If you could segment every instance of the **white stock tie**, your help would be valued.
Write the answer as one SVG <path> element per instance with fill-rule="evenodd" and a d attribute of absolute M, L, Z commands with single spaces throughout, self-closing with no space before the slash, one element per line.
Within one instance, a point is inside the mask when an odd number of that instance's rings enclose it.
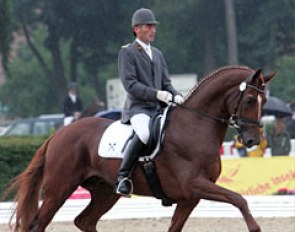
<path fill-rule="evenodd" d="M 150 47 L 146 47 L 145 52 L 146 50 L 146 52 L 152 61 L 152 52 Z"/>

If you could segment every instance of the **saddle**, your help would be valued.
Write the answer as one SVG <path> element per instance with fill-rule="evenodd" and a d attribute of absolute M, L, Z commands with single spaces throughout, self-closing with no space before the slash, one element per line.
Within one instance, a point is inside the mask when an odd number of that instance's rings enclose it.
<path fill-rule="evenodd" d="M 165 129 L 161 130 L 161 126 L 162 114 L 159 113 L 157 114 L 151 118 L 149 126 L 150 136 L 148 141 L 146 145 L 146 149 L 145 149 L 144 153 L 138 155 L 142 158 L 139 158 L 140 161 L 144 161 L 146 159 L 153 159 L 154 155 L 152 157 L 153 152 L 156 150 L 158 143 L 161 143 L 162 141 L 162 131 Z M 123 153 L 126 148 L 130 140 L 132 140 L 135 134 L 134 130 L 127 140 L 122 150 L 122 154 Z M 159 150 L 157 150 L 155 156 L 158 152 L 159 154 Z M 166 122 L 166 120 L 164 125 L 165 127 Z"/>
<path fill-rule="evenodd" d="M 150 129 L 150 136 L 149 140 L 147 144 L 147 148 L 144 154 L 140 154 L 139 163 L 142 168 L 150 188 L 157 199 L 162 199 L 162 206 L 171 206 L 173 201 L 169 200 L 166 196 L 162 190 L 159 179 L 157 174 L 155 162 L 153 160 L 160 151 L 162 142 L 164 137 L 164 131 L 168 123 L 171 112 L 174 107 L 170 106 L 165 109 L 163 114 L 158 114 L 151 118 L 149 127 Z M 106 158 L 123 158 L 123 152 L 130 139 L 132 138 L 134 132 L 130 125 L 123 124 L 119 121 L 116 121 L 109 126 L 106 130 L 103 135 L 100 143 L 98 147 L 98 152 L 99 156 Z"/>
<path fill-rule="evenodd" d="M 150 136 L 149 140 L 147 144 L 147 149 L 146 153 L 149 154 L 153 153 L 152 152 L 156 147 L 158 142 L 160 141 L 161 144 L 162 140 L 161 142 L 162 133 L 160 133 L 161 121 L 161 114 L 158 114 L 151 118 L 149 127 L 150 131 Z M 164 126 L 164 128 L 167 122 L 167 120 L 166 119 Z"/>

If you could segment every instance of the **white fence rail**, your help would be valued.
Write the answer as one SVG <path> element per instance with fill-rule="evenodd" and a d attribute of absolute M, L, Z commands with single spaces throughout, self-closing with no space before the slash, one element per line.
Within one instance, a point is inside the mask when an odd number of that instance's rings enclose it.
<path fill-rule="evenodd" d="M 103 220 L 126 219 L 159 218 L 171 217 L 176 206 L 168 207 L 162 207 L 160 201 L 153 198 L 135 197 L 130 199 L 122 198 L 107 214 L 103 216 Z M 295 196 L 246 196 L 250 209 L 255 217 L 295 217 Z M 240 211 L 234 207 L 228 204 L 202 200 L 195 210 L 192 213 L 191 217 L 241 217 Z M 68 200 L 55 216 L 53 220 L 56 221 L 71 221 L 85 208 L 89 201 L 90 200 Z M 0 204 L 0 223 L 8 223 L 14 204 L 7 202 Z"/>

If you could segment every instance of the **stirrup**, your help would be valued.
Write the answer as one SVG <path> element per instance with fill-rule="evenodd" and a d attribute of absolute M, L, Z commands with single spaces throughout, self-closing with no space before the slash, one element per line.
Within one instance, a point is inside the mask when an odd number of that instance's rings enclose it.
<path fill-rule="evenodd" d="M 126 177 L 122 179 L 121 179 L 118 184 L 116 191 L 116 193 L 125 197 L 131 198 L 131 194 L 133 193 L 133 184 L 132 180 L 127 177 Z M 121 186 L 125 181 L 129 182 L 130 186 L 130 192 L 128 194 L 120 192 L 119 189 Z"/>

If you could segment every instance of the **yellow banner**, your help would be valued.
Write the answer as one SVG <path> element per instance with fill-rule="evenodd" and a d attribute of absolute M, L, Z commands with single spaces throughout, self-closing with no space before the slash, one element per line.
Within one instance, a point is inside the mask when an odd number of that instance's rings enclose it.
<path fill-rule="evenodd" d="M 244 195 L 264 195 L 277 194 L 279 190 L 294 191 L 295 189 L 295 157 L 285 156 L 287 157 L 275 157 L 267 158 L 259 157 L 222 160 L 222 171 L 221 175 L 218 180 L 217 183 L 222 186 Z"/>

